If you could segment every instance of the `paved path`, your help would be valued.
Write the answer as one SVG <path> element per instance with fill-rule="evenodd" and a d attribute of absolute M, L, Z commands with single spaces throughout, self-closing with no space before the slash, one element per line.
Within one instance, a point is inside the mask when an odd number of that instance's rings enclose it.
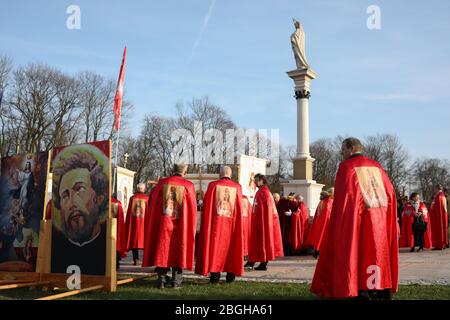
<path fill-rule="evenodd" d="M 418 253 L 410 253 L 408 249 L 400 249 L 400 284 L 441 284 L 450 285 L 450 248 L 443 251 L 434 251 L 428 250 Z M 316 264 L 316 260 L 311 256 L 293 256 L 289 257 L 283 257 L 269 263 L 267 271 L 255 271 L 247 272 L 238 280 L 250 281 L 273 282 L 302 283 L 307 283 L 311 282 L 314 272 Z M 134 274 L 144 274 L 153 272 L 155 268 L 147 268 L 137 267 L 132 265 L 132 259 L 126 258 L 122 263 L 119 273 Z M 205 278 L 186 271 L 185 276 L 193 278 Z M 142 251 L 140 255 L 142 258 Z"/>

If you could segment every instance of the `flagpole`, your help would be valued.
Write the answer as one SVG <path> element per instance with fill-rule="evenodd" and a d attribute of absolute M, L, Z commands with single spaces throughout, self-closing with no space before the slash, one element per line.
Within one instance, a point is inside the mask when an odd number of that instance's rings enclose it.
<path fill-rule="evenodd" d="M 114 159 L 114 167 L 113 186 L 112 191 L 114 194 L 114 191 L 116 187 L 117 174 L 118 158 L 119 143 L 120 133 L 120 126 L 119 129 L 117 131 L 116 143 L 116 147 Z M 120 120 L 120 115 L 119 117 L 119 122 Z"/>
<path fill-rule="evenodd" d="M 116 147 L 114 159 L 113 187 L 112 192 L 115 192 L 116 187 L 118 160 L 119 143 L 120 137 L 120 126 L 121 110 L 123 98 L 124 77 L 126 58 L 126 47 L 125 45 L 122 61 L 119 77 L 117 85 L 116 94 L 114 99 L 114 103 L 115 123 L 114 125 L 117 133 L 116 140 Z"/>

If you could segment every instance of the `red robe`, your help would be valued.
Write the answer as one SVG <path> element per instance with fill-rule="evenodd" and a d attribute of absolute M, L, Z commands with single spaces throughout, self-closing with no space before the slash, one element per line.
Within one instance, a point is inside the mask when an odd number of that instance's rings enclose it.
<path fill-rule="evenodd" d="M 151 192 L 150 201 L 147 212 L 147 216 L 145 227 L 145 244 L 143 262 L 143 266 L 170 267 L 184 268 L 189 270 L 193 270 L 194 261 L 196 226 L 197 228 L 197 214 L 196 193 L 193 183 L 179 176 L 174 176 L 167 178 L 161 179 Z"/>
<path fill-rule="evenodd" d="M 279 215 L 280 226 L 283 245 L 287 245 L 291 243 L 291 234 L 292 214 L 290 216 L 285 214 L 286 212 L 290 211 L 293 213 L 298 210 L 298 205 L 294 198 L 290 196 L 289 197 L 280 199 L 276 207 Z"/>
<path fill-rule="evenodd" d="M 410 248 L 414 246 L 414 235 L 413 231 L 414 211 L 413 213 L 414 209 L 409 203 L 405 208 L 402 214 L 402 223 L 400 241 L 399 247 L 402 248 L 406 248 L 406 247 Z M 412 207 L 412 211 L 410 210 Z"/>
<path fill-rule="evenodd" d="M 358 296 L 358 290 L 377 290 L 388 289 L 392 292 L 398 292 L 398 242 L 397 203 L 394 189 L 387 175 L 381 167 L 379 163 L 361 155 L 357 155 L 343 161 L 340 165 L 337 173 L 335 185 L 335 194 L 330 221 L 329 231 L 323 243 L 311 288 L 311 292 L 323 297 L 345 298 Z"/>
<path fill-rule="evenodd" d="M 243 259 L 244 255 L 243 251 L 242 206 L 242 192 L 240 184 L 226 178 L 221 179 L 210 183 L 204 198 L 204 204 L 200 230 L 199 234 L 195 269 L 197 274 L 206 276 L 210 272 L 228 272 L 233 273 L 237 276 L 241 276 L 244 272 L 243 263 Z"/>
<path fill-rule="evenodd" d="M 273 260 L 277 257 L 284 256 L 278 215 L 273 198 L 272 194 L 267 186 L 262 186 L 255 195 L 255 199 L 252 217 L 252 223 L 250 242 L 248 262 L 264 262 Z"/>
<path fill-rule="evenodd" d="M 432 247 L 439 249 L 443 249 L 449 244 L 448 233 L 448 210 L 447 206 L 446 197 L 442 191 L 436 194 L 430 208 L 430 216 L 432 236 Z"/>
<path fill-rule="evenodd" d="M 248 256 L 249 241 L 250 241 L 251 228 L 252 206 L 250 202 L 247 197 L 243 195 L 242 200 L 242 211 L 243 239 L 243 254 L 244 256 Z"/>
<path fill-rule="evenodd" d="M 322 243 L 328 232 L 332 206 L 333 202 L 333 198 L 327 197 L 321 200 L 316 210 L 314 218 L 308 235 L 307 244 L 315 250 L 320 251 Z"/>
<path fill-rule="evenodd" d="M 144 222 L 146 213 L 148 206 L 148 196 L 142 193 L 136 193 L 129 199 L 126 221 L 125 227 L 126 231 L 126 245 L 127 251 L 134 249 L 144 249 Z"/>
<path fill-rule="evenodd" d="M 308 210 L 304 202 L 299 203 L 301 204 L 297 204 L 297 208 L 295 212 L 291 216 L 291 220 L 289 234 L 289 242 L 293 250 L 301 250 L 306 249 L 306 239 L 308 227 Z"/>
<path fill-rule="evenodd" d="M 124 212 L 123 210 L 122 203 L 118 200 L 112 197 L 111 200 L 113 214 L 113 218 L 117 218 L 117 224 L 116 247 L 116 251 L 123 256 L 126 254 L 127 250 L 126 236 L 126 232 L 124 220 Z"/>

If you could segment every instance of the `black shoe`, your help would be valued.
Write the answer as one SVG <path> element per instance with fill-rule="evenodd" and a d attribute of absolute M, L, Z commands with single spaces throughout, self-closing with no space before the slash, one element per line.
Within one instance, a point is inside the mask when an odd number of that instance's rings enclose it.
<path fill-rule="evenodd" d="M 392 296 L 390 290 L 391 289 L 386 289 L 382 290 L 377 290 L 377 299 L 380 300 L 392 300 Z"/>
<path fill-rule="evenodd" d="M 410 252 L 414 252 L 415 250 L 415 248 L 413 246 L 410 250 Z"/>
<path fill-rule="evenodd" d="M 424 251 L 424 248 L 423 247 L 419 247 L 419 249 L 417 249 L 417 252 Z"/>
<path fill-rule="evenodd" d="M 319 256 L 319 251 L 315 250 L 313 254 L 313 256 L 316 260 Z"/>
<path fill-rule="evenodd" d="M 173 270 L 172 275 L 171 284 L 172 288 L 177 289 L 181 288 L 182 284 L 182 273 L 177 271 Z"/>
<path fill-rule="evenodd" d="M 247 262 L 244 266 L 245 271 L 252 271 L 254 268 L 254 263 L 250 262 Z"/>
<path fill-rule="evenodd" d="M 156 287 L 159 289 L 163 289 L 165 288 L 166 278 L 165 276 L 158 276 L 156 284 Z"/>
<path fill-rule="evenodd" d="M 358 300 L 370 300 L 371 298 L 368 291 L 359 291 L 358 294 L 359 295 L 355 298 Z"/>
<path fill-rule="evenodd" d="M 254 270 L 262 271 L 266 271 L 267 269 L 267 263 L 265 262 L 261 262 L 259 266 L 254 268 Z"/>
<path fill-rule="evenodd" d="M 226 278 L 226 283 L 231 283 L 235 281 L 235 274 L 233 273 L 227 273 Z"/>
<path fill-rule="evenodd" d="M 220 279 L 220 273 L 211 273 L 210 275 L 210 279 L 209 283 L 211 284 L 215 284 L 219 283 Z"/>

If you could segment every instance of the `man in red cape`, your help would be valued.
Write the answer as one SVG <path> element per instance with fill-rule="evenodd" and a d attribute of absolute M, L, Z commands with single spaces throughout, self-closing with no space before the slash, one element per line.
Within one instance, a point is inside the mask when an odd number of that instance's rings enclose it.
<path fill-rule="evenodd" d="M 196 193 L 193 183 L 183 178 L 187 171 L 187 165 L 181 164 L 175 164 L 173 170 L 174 175 L 172 177 L 161 179 L 151 192 L 151 198 L 147 213 L 144 255 L 143 266 L 156 266 L 155 270 L 158 276 L 157 287 L 163 289 L 166 284 L 166 276 L 172 267 L 172 273 L 171 286 L 175 288 L 181 287 L 183 269 L 193 270 L 194 261 L 196 226 L 197 228 L 197 214 Z"/>
<path fill-rule="evenodd" d="M 398 238 L 397 203 L 394 189 L 387 175 L 378 163 L 362 155 L 362 144 L 357 138 L 348 138 L 343 141 L 341 152 L 345 160 L 340 165 L 337 173 L 335 185 L 335 194 L 330 221 L 329 230 L 322 247 L 310 291 L 322 297 L 342 298 L 351 297 L 385 299 L 391 299 L 391 293 L 398 292 Z"/>
<path fill-rule="evenodd" d="M 251 230 L 251 225 L 252 209 L 253 209 L 248 197 L 243 195 L 242 198 L 242 216 L 243 224 L 242 222 L 243 228 L 243 253 L 244 257 L 248 257 L 249 245 Z"/>
<path fill-rule="evenodd" d="M 144 224 L 145 216 L 148 205 L 148 197 L 145 193 L 145 184 L 140 182 L 137 186 L 137 192 L 130 198 L 128 206 L 125 228 L 126 230 L 126 245 L 127 251 L 132 250 L 133 255 L 134 265 L 138 265 L 139 255 L 139 250 L 144 249 Z"/>
<path fill-rule="evenodd" d="M 432 248 L 432 241 L 431 222 L 429 218 L 429 213 L 427 208 L 425 204 L 420 201 L 420 195 L 415 192 L 410 195 L 410 202 L 406 205 L 405 211 L 408 215 L 413 217 L 411 222 L 411 226 L 413 233 L 413 239 L 410 252 L 414 252 L 415 246 L 419 246 L 417 252 L 421 251 L 425 248 Z"/>
<path fill-rule="evenodd" d="M 204 199 L 204 204 L 198 241 L 195 270 L 197 274 L 206 276 L 210 272 L 210 283 L 218 283 L 220 279 L 220 272 L 227 272 L 226 279 L 227 283 L 233 282 L 236 276 L 242 276 L 244 271 L 243 264 L 243 257 L 242 200 L 242 190 L 240 184 L 231 180 L 232 172 L 231 168 L 227 166 L 223 166 L 220 171 L 220 179 L 209 184 Z"/>
<path fill-rule="evenodd" d="M 266 177 L 260 173 L 255 176 L 255 183 L 259 189 L 255 195 L 254 206 L 252 216 L 252 227 L 250 239 L 249 254 L 248 262 L 245 266 L 247 269 L 252 270 L 255 262 L 261 262 L 259 266 L 254 270 L 267 270 L 268 261 L 273 260 L 277 257 L 283 256 L 283 249 L 278 215 L 272 195 L 268 187 L 268 181 Z"/>
<path fill-rule="evenodd" d="M 283 249 L 285 255 L 292 255 L 291 238 L 291 227 L 292 213 L 298 211 L 298 205 L 295 199 L 295 194 L 291 193 L 286 197 L 280 199 L 276 206 L 279 216 L 279 220 L 280 224 Z"/>
<path fill-rule="evenodd" d="M 322 191 L 320 195 L 320 201 L 315 213 L 315 214 L 308 236 L 307 241 L 307 245 L 311 247 L 314 251 L 313 257 L 317 258 L 319 256 L 322 243 L 328 232 L 329 224 L 334 196 L 334 188 L 331 188 L 327 191 Z"/>
<path fill-rule="evenodd" d="M 308 210 L 301 195 L 295 195 L 295 202 L 296 204 L 292 213 L 289 234 L 289 241 L 291 248 L 295 251 L 301 251 L 307 248 L 306 242 L 307 238 L 307 234 L 309 227 Z"/>
<path fill-rule="evenodd" d="M 432 245 L 434 248 L 434 250 L 442 250 L 446 248 L 449 243 L 448 234 L 448 211 L 446 198 L 444 194 L 442 185 L 438 184 L 435 188 L 435 194 L 434 199 L 430 207 L 430 215 L 432 235 Z"/>
<path fill-rule="evenodd" d="M 124 213 L 122 204 L 116 197 L 114 193 L 111 199 L 112 209 L 112 217 L 117 219 L 116 249 L 117 255 L 116 262 L 116 266 L 118 270 L 120 266 L 120 259 L 125 256 L 127 251 L 126 238 L 126 231 L 124 221 Z"/>
<path fill-rule="evenodd" d="M 412 248 L 411 252 L 412 251 L 414 251 L 414 236 L 413 229 L 414 215 L 414 211 L 410 203 L 406 203 L 406 204 L 403 209 L 403 212 L 401 217 L 401 221 L 402 225 L 401 226 L 400 240 L 399 247 L 402 248 Z"/>

